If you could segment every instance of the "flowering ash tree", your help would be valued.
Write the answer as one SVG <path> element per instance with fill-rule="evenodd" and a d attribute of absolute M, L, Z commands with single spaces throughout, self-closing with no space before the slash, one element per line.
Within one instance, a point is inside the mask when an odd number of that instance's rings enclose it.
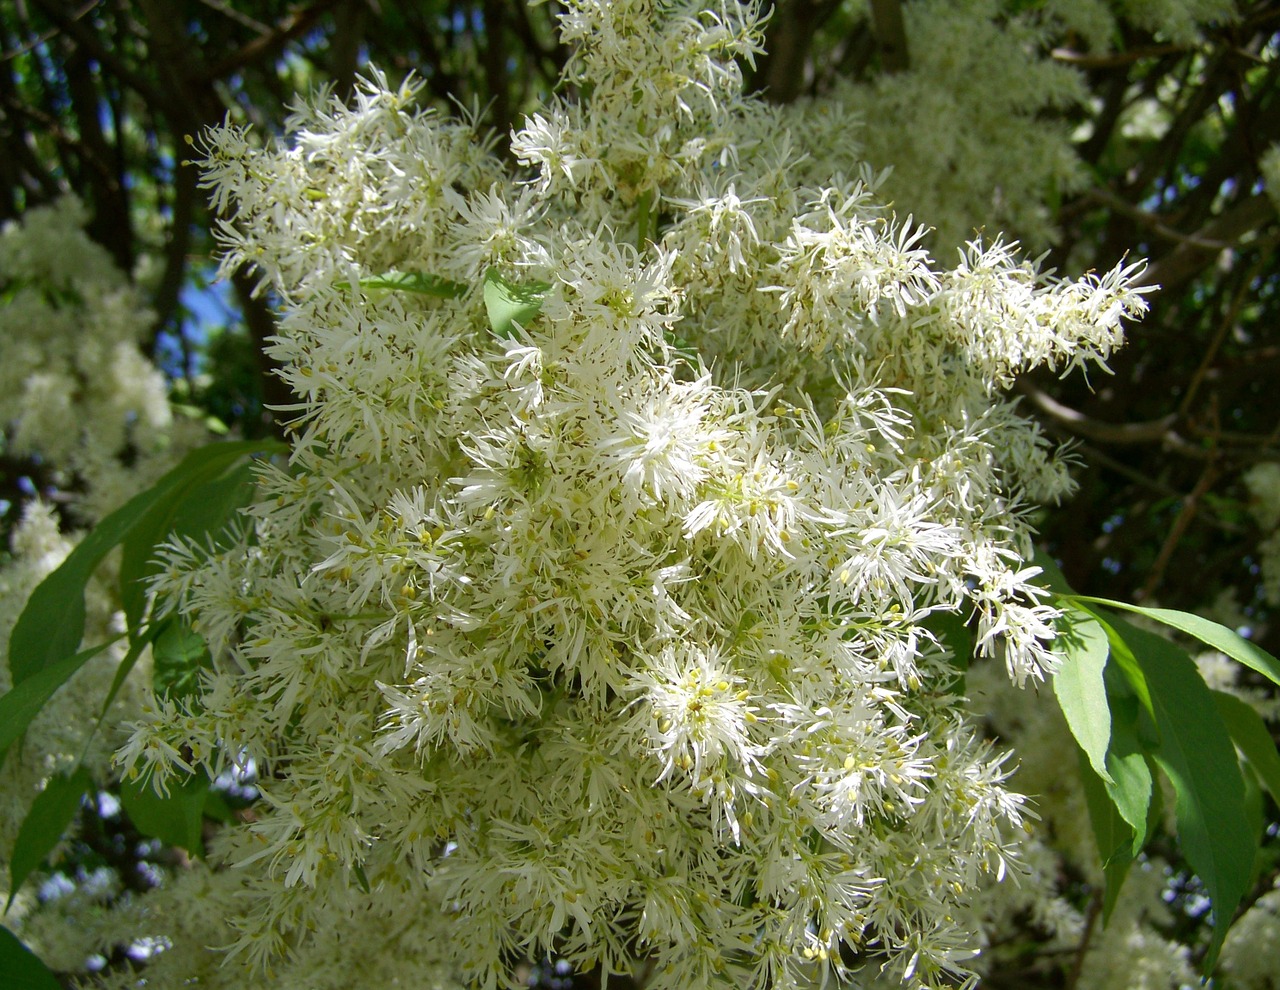
<path fill-rule="evenodd" d="M 559 94 L 511 136 L 509 157 L 470 123 L 416 107 L 413 83 L 392 90 L 376 73 L 348 106 L 324 98 L 298 107 L 283 145 L 262 151 L 235 125 L 207 133 L 204 181 L 221 213 L 226 269 L 251 261 L 283 316 L 272 351 L 295 395 L 288 462 L 259 462 L 256 495 L 232 532 L 168 542 L 153 587 L 155 616 L 171 610 L 208 644 L 208 663 L 194 690 L 155 693 L 116 761 L 164 794 L 190 777 L 253 767 L 262 800 L 213 840 L 212 861 L 130 906 L 121 922 L 170 946 L 146 968 L 147 986 L 243 986 L 245 965 L 277 986 L 349 985 L 349 977 L 509 985 L 515 960 L 559 957 L 578 970 L 633 974 L 650 988 L 793 987 L 824 980 L 940 987 L 971 982 L 983 886 L 1015 869 L 1028 810 L 964 708 L 960 660 L 993 657 L 1019 685 L 1053 672 L 1056 608 L 1035 583 L 1028 510 L 1070 490 L 1065 463 L 1002 391 L 1030 367 L 1101 365 L 1144 306 L 1132 265 L 1074 282 L 1049 279 L 1006 244 L 972 242 L 948 269 L 919 246 L 926 230 L 877 198 L 878 177 L 858 161 L 849 108 L 821 102 L 780 109 L 743 95 L 740 65 L 758 53 L 762 22 L 754 6 L 572 0 L 561 17 L 562 38 L 575 48 Z"/>

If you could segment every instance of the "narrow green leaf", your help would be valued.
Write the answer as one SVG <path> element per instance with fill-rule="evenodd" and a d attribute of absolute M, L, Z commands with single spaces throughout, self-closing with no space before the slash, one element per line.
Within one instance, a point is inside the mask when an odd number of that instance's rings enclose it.
<path fill-rule="evenodd" d="M 14 685 L 19 685 L 28 678 L 73 654 L 80 645 L 85 625 L 85 588 L 93 573 L 105 557 L 162 495 L 157 486 L 136 496 L 123 506 L 103 519 L 71 552 L 61 565 L 35 588 L 11 632 L 9 644 L 9 663 Z"/>
<path fill-rule="evenodd" d="M 1176 610 L 1144 607 L 1116 601 L 1074 595 L 1080 600 L 1140 614 L 1191 636 L 1267 677 L 1280 686 L 1280 660 L 1250 641 L 1245 639 L 1233 630 L 1197 615 Z"/>
<path fill-rule="evenodd" d="M 48 666 L 29 676 L 0 697 L 0 752 L 4 751 L 25 732 L 27 728 L 53 693 L 90 659 L 121 638 L 121 635 Z"/>
<path fill-rule="evenodd" d="M 1153 781 L 1157 782 L 1153 788 L 1151 802 L 1148 812 L 1148 823 L 1147 836 L 1144 845 L 1150 841 L 1156 830 L 1164 820 L 1165 805 L 1164 800 L 1164 789 L 1159 784 L 1159 769 L 1154 760 L 1148 757 L 1147 761 L 1149 774 Z"/>
<path fill-rule="evenodd" d="M 369 881 L 361 863 L 358 862 L 353 865 L 353 871 L 358 884 L 365 894 L 371 894 L 371 887 Z"/>
<path fill-rule="evenodd" d="M 1069 602 L 1073 607 L 1077 607 L 1095 619 L 1106 633 L 1110 652 L 1110 658 L 1114 663 L 1114 668 L 1119 670 L 1123 675 L 1135 697 L 1154 722 L 1155 716 L 1151 696 L 1142 667 L 1136 659 L 1132 650 L 1116 627 L 1114 619 L 1079 603 L 1078 599 L 1073 599 Z"/>
<path fill-rule="evenodd" d="M 973 655 L 973 635 L 963 615 L 957 611 L 940 611 L 931 612 L 924 621 L 923 626 L 934 635 L 940 644 L 952 654 L 951 662 L 954 669 L 954 675 L 950 681 L 939 685 L 940 690 L 960 696 L 965 696 L 967 675 Z"/>
<path fill-rule="evenodd" d="M 91 777 L 85 768 L 79 767 L 70 775 L 56 775 L 49 780 L 44 790 L 37 796 L 21 825 L 12 850 L 9 866 L 11 880 L 6 912 L 12 904 L 17 892 L 30 874 L 37 869 L 57 844 L 75 816 L 84 795 L 92 786 Z"/>
<path fill-rule="evenodd" d="M 253 494 L 252 465 L 243 461 L 254 453 L 284 453 L 288 447 L 273 440 L 211 443 L 189 454 L 179 466 L 162 478 L 157 487 L 164 486 L 163 492 L 124 536 L 119 577 L 121 597 L 128 624 L 132 629 L 140 623 L 147 596 L 146 582 L 158 569 L 154 561 L 155 547 L 173 534 L 200 541 L 206 534 L 215 534 L 229 522 L 238 508 L 248 503 Z"/>
<path fill-rule="evenodd" d="M 1180 842 L 1189 863 L 1206 885 L 1214 911 L 1214 933 L 1205 961 L 1205 973 L 1211 972 L 1235 911 L 1249 884 L 1258 842 L 1248 823 L 1240 766 L 1224 722 L 1217 714 L 1213 697 L 1188 653 L 1167 640 L 1116 618 L 1115 625 L 1133 651 L 1150 688 L 1160 738 L 1152 756 L 1173 783 L 1176 795 L 1175 813 Z"/>
<path fill-rule="evenodd" d="M 638 197 L 636 205 L 637 229 L 637 249 L 643 252 L 652 236 L 654 193 L 652 189 L 647 189 Z"/>
<path fill-rule="evenodd" d="M 6 990 L 62 990 L 62 986 L 54 975 L 37 956 L 33 953 L 8 929 L 0 925 L 0 973 L 4 973 Z"/>
<path fill-rule="evenodd" d="M 121 786 L 120 797 L 125 812 L 140 831 L 169 845 L 182 847 L 198 857 L 203 855 L 202 833 L 203 813 L 210 782 L 205 774 L 197 773 L 178 784 L 170 784 L 168 797 L 161 796 L 144 780 L 125 781 Z"/>
<path fill-rule="evenodd" d="M 1102 780 L 1094 771 L 1087 755 L 1077 746 L 1078 761 L 1089 815 L 1104 872 L 1104 889 L 1103 912 L 1104 923 L 1109 919 L 1134 856 L 1132 851 L 1134 831 L 1119 814 Z"/>
<path fill-rule="evenodd" d="M 1140 703 L 1128 681 L 1116 667 L 1109 665 L 1104 671 L 1108 705 L 1111 713 L 1112 732 L 1105 763 L 1112 781 L 1103 783 L 1106 793 L 1120 815 L 1132 831 L 1130 858 L 1136 857 L 1145 844 L 1155 823 L 1151 815 L 1151 808 L 1158 795 L 1147 753 L 1148 748 L 1138 734 L 1142 711 Z"/>
<path fill-rule="evenodd" d="M 218 476 L 232 463 L 253 452 L 274 452 L 288 449 L 278 442 L 268 440 L 210 444 L 187 455 L 183 461 L 155 484 L 100 521 L 71 552 L 62 564 L 38 585 L 29 598 L 9 637 L 9 663 L 15 686 L 45 668 L 69 658 L 79 647 L 85 626 L 85 589 L 96 568 L 114 547 L 132 536 L 134 545 L 140 545 L 134 531 L 145 527 L 155 530 L 152 521 L 166 504 L 173 506 L 181 502 L 197 477 L 197 484 Z M 130 625 L 137 625 L 144 589 L 132 586 L 126 565 L 122 563 L 121 591 Z M 164 533 L 143 540 L 147 554 Z"/>
<path fill-rule="evenodd" d="M 381 290 L 404 291 L 427 295 L 439 298 L 458 298 L 466 293 L 469 286 L 431 274 L 391 271 L 384 274 L 360 279 L 358 285 L 362 290 Z M 335 287 L 347 291 L 352 287 L 349 281 L 334 282 Z"/>
<path fill-rule="evenodd" d="M 204 639 L 179 618 L 172 615 L 166 618 L 164 628 L 156 637 L 152 647 L 153 665 L 153 686 L 157 695 L 164 697 L 187 697 L 198 689 L 200 672 L 211 667 L 211 657 Z"/>
<path fill-rule="evenodd" d="M 1094 617 L 1077 609 L 1064 613 L 1065 628 L 1060 629 L 1055 644 L 1055 651 L 1061 654 L 1061 664 L 1053 676 L 1053 689 L 1064 716 L 1075 739 L 1088 758 L 1095 773 L 1106 783 L 1115 783 L 1106 768 L 1107 749 L 1111 738 L 1111 714 L 1107 699 L 1103 674 L 1110 650 L 1106 632 Z"/>
<path fill-rule="evenodd" d="M 1222 691 L 1213 691 L 1215 706 L 1226 726 L 1235 745 L 1256 773 L 1260 782 L 1280 807 L 1280 755 L 1268 729 L 1262 719 L 1252 707 L 1238 697 Z"/>
<path fill-rule="evenodd" d="M 526 326 L 540 310 L 552 286 L 546 282 L 535 281 L 519 284 L 509 281 L 498 273 L 496 269 L 490 269 L 486 275 L 483 294 L 490 327 L 498 336 L 510 339 L 514 333 L 514 325 Z"/>
<path fill-rule="evenodd" d="M 955 666 L 962 671 L 967 671 L 971 662 L 973 650 L 973 635 L 960 611 L 939 611 L 930 612 L 922 624 L 930 632 L 952 653 Z"/>
<path fill-rule="evenodd" d="M 1091 762 L 1081 747 L 1077 747 L 1077 756 L 1080 763 L 1081 779 L 1085 786 L 1085 795 L 1099 853 L 1101 863 L 1105 866 L 1114 859 L 1127 857 L 1131 859 L 1130 851 L 1132 844 L 1133 830 L 1119 813 L 1114 803 L 1110 798 L 1102 780 L 1093 769 Z"/>
<path fill-rule="evenodd" d="M 1145 844 L 1153 823 L 1150 818 L 1149 812 L 1153 794 L 1156 790 L 1150 767 L 1141 752 L 1131 751 L 1123 753 L 1108 753 L 1107 767 L 1114 783 L 1103 782 L 1109 797 L 1120 815 L 1130 827 L 1133 833 L 1133 846 L 1130 854 L 1135 857 Z"/>
<path fill-rule="evenodd" d="M 1263 863 L 1261 848 L 1262 835 L 1266 824 L 1261 782 L 1252 766 L 1247 761 L 1241 763 L 1241 768 L 1245 797 L 1244 801 L 1247 821 L 1257 840 L 1258 852 L 1255 856 L 1253 869 L 1251 870 L 1249 886 L 1253 887 L 1259 877 Z"/>
<path fill-rule="evenodd" d="M 129 649 L 116 670 L 100 710 L 94 732 L 98 731 L 119 691 L 136 664 L 141 654 L 164 627 L 164 619 L 159 623 L 152 623 L 133 638 Z"/>
<path fill-rule="evenodd" d="M 1106 764 L 1113 782 L 1104 784 L 1110 799 L 1133 832 L 1131 857 L 1136 857 L 1146 843 L 1156 823 L 1150 815 L 1151 805 L 1158 790 L 1147 758 L 1136 744 L 1136 740 L 1127 729 L 1120 729 L 1113 740 L 1113 749 L 1108 754 Z"/>

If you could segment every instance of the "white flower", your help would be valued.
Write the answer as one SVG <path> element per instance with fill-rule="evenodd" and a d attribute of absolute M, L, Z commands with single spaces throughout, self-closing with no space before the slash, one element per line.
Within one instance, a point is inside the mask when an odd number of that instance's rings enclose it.
<path fill-rule="evenodd" d="M 706 473 L 711 451 L 728 440 L 729 433 L 708 424 L 711 412 L 706 403 L 711 376 L 705 375 L 696 382 L 685 385 L 674 385 L 666 395 L 646 397 L 641 408 L 625 407 L 618 412 L 617 421 L 620 435 L 607 438 L 598 445 L 605 459 L 618 462 L 623 468 L 623 480 L 629 485 L 647 490 L 659 501 L 670 499 L 688 500 L 693 497 Z"/>
<path fill-rule="evenodd" d="M 526 119 L 525 126 L 512 136 L 512 154 L 520 163 L 539 168 L 538 189 L 546 193 L 563 180 L 570 186 L 575 185 L 583 175 L 597 164 L 584 154 L 579 142 L 581 136 L 571 123 L 569 115 L 564 108 L 555 105 L 545 114 L 537 113 Z"/>
<path fill-rule="evenodd" d="M 750 704 L 750 692 L 743 687 L 744 680 L 723 664 L 713 651 L 709 654 L 695 646 L 683 648 L 666 647 L 649 668 L 633 679 L 633 690 L 643 692 L 644 706 L 638 717 L 644 722 L 648 739 L 663 768 L 656 781 L 666 780 L 677 768 L 686 773 L 695 791 L 708 782 L 724 760 L 751 776 L 760 768 L 757 758 L 764 750 L 751 741 L 750 725 L 757 723 L 756 708 Z"/>

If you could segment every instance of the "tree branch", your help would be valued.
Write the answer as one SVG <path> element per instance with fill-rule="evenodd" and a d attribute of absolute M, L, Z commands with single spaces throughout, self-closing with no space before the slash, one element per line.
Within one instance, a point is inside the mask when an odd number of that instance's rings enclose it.
<path fill-rule="evenodd" d="M 195 219 L 198 185 L 198 173 L 195 163 L 182 153 L 175 162 L 171 216 L 165 248 L 164 270 L 153 301 L 157 319 L 147 346 L 148 357 L 154 357 L 156 342 L 162 329 L 175 325 L 181 290 L 187 270 L 187 253 L 190 245 L 192 225 Z M 184 142 L 182 148 L 185 153 L 188 149 Z"/>
<path fill-rule="evenodd" d="M 270 433 L 276 436 L 283 436 L 283 425 L 271 410 L 291 405 L 297 400 L 280 376 L 266 349 L 276 330 L 275 319 L 265 301 L 255 293 L 255 281 L 246 266 L 241 266 L 230 278 L 251 338 L 261 384 L 264 406 L 262 418 Z"/>
<path fill-rule="evenodd" d="M 902 11 L 901 0 L 871 0 L 870 4 L 878 50 L 880 54 L 882 72 L 887 75 L 906 71 L 909 67 L 909 52 L 906 33 Z"/>
<path fill-rule="evenodd" d="M 1148 46 L 1124 51 L 1101 53 L 1082 53 L 1063 47 L 1052 49 L 1051 58 L 1056 61 L 1085 70 L 1109 69 L 1129 66 L 1143 60 L 1157 58 L 1171 54 L 1189 54 L 1194 50 L 1184 45 L 1165 44 Z"/>
<path fill-rule="evenodd" d="M 1185 444 L 1172 430 L 1178 419 L 1177 414 L 1170 414 L 1159 419 L 1145 422 L 1116 424 L 1093 419 L 1078 411 L 1062 404 L 1026 380 L 1019 380 L 1016 385 L 1017 391 L 1029 399 L 1038 410 L 1060 424 L 1073 434 L 1099 442 L 1113 444 L 1168 443 L 1171 438 Z"/>
<path fill-rule="evenodd" d="M 72 47 L 64 60 L 64 73 L 72 108 L 83 145 L 91 159 L 98 165 L 89 171 L 92 189 L 90 200 L 93 214 L 89 226 L 89 232 L 93 239 L 107 248 L 119 268 L 127 274 L 132 272 L 134 264 L 133 230 L 126 175 L 120 169 L 119 155 L 110 148 L 102 127 L 101 117 L 106 99 L 95 82 L 87 54 L 79 47 Z"/>
<path fill-rule="evenodd" d="M 360 49 L 364 34 L 364 25 L 367 8 L 365 0 L 343 0 L 335 13 L 335 25 L 334 36 L 331 46 L 331 70 L 338 98 L 345 101 L 350 98 L 354 90 Z"/>
<path fill-rule="evenodd" d="M 500 148 L 505 151 L 509 144 L 511 123 L 510 108 L 509 75 L 507 69 L 507 56 L 505 48 L 506 9 L 499 0 L 483 0 L 485 27 L 483 46 L 480 53 L 488 92 L 492 101 L 490 115 L 499 137 Z"/>
<path fill-rule="evenodd" d="M 1210 263 L 1225 246 L 1233 244 L 1246 234 L 1273 220 L 1276 215 L 1274 204 L 1266 194 L 1258 193 L 1237 203 L 1204 225 L 1170 253 L 1150 264 L 1137 280 L 1137 285 L 1159 285 L 1167 291 L 1191 279 Z"/>
<path fill-rule="evenodd" d="M 1201 500 L 1220 476 L 1220 469 L 1216 459 L 1210 459 L 1206 464 L 1192 492 L 1184 498 L 1180 511 L 1168 533 L 1142 587 L 1135 596 L 1138 602 L 1150 599 L 1162 582 L 1164 574 L 1179 542 L 1185 534 L 1198 510 Z"/>
<path fill-rule="evenodd" d="M 838 0 L 780 0 L 774 7 L 769 25 L 765 56 L 760 60 L 755 84 L 771 102 L 782 104 L 793 102 L 811 82 L 810 52 L 815 34 L 838 7 Z"/>
<path fill-rule="evenodd" d="M 250 64 L 275 53 L 291 40 L 309 31 L 322 15 L 337 4 L 340 0 L 318 0 L 312 6 L 296 11 L 275 25 L 269 34 L 260 35 L 235 52 L 212 65 L 203 74 L 205 82 L 219 80 Z"/>
<path fill-rule="evenodd" d="M 164 105 L 167 97 L 146 78 L 135 71 L 118 57 L 115 52 L 102 43 L 101 38 L 83 23 L 83 19 L 101 0 L 93 0 L 71 15 L 60 7 L 56 0 L 35 0 L 37 6 L 62 32 L 75 41 L 76 45 L 98 62 L 108 71 L 138 93 L 147 102 L 154 105 Z"/>

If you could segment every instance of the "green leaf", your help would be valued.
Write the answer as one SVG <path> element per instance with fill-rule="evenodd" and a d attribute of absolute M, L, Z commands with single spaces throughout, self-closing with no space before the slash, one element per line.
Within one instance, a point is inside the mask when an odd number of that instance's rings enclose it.
<path fill-rule="evenodd" d="M 1261 839 L 1266 824 L 1261 784 L 1255 771 L 1249 763 L 1242 762 L 1241 769 L 1245 792 L 1245 804 L 1247 820 L 1253 833 L 1257 836 L 1258 850 L 1250 876 L 1249 886 L 1252 888 L 1260 875 L 1264 860 L 1261 850 Z"/>
<path fill-rule="evenodd" d="M 174 614 L 164 619 L 164 627 L 156 637 L 153 646 L 153 687 L 157 695 L 168 697 L 185 697 L 195 693 L 199 685 L 200 672 L 211 667 L 212 660 L 205 640 Z"/>
<path fill-rule="evenodd" d="M 483 294 L 490 327 L 498 336 L 509 339 L 514 336 L 514 325 L 526 326 L 540 310 L 552 286 L 546 282 L 532 281 L 521 284 L 514 283 L 501 276 L 496 269 L 491 268 L 486 275 Z"/>
<path fill-rule="evenodd" d="M 967 671 L 971 662 L 973 650 L 973 635 L 964 618 L 960 612 L 939 610 L 930 613 L 921 624 L 953 653 L 953 662 L 960 671 Z"/>
<path fill-rule="evenodd" d="M 205 774 L 197 773 L 178 784 L 170 784 L 169 796 L 161 796 L 144 780 L 124 781 L 120 793 L 122 806 L 132 822 L 140 831 L 169 845 L 182 847 L 198 857 L 203 855 L 202 833 L 203 813 L 210 782 Z"/>
<path fill-rule="evenodd" d="M 101 726 L 113 701 L 144 650 L 164 627 L 164 619 L 159 623 L 152 623 L 146 629 L 135 635 L 125 656 L 117 668 L 101 707 L 94 730 L 95 734 Z"/>
<path fill-rule="evenodd" d="M 1079 600 L 1139 614 L 1189 635 L 1269 678 L 1274 683 L 1280 686 L 1280 660 L 1230 629 L 1215 622 L 1193 614 L 1170 609 L 1144 607 L 1117 601 L 1073 595 Z"/>
<path fill-rule="evenodd" d="M 637 249 L 643 252 L 652 236 L 654 193 L 652 189 L 647 189 L 638 196 L 636 204 L 637 228 Z"/>
<path fill-rule="evenodd" d="M 205 802 L 203 808 L 203 816 L 223 824 L 231 824 L 235 819 L 235 813 L 223 794 L 216 790 L 211 789 L 206 792 Z"/>
<path fill-rule="evenodd" d="M 1133 831 L 1130 858 L 1136 857 L 1143 847 L 1156 823 L 1151 814 L 1151 808 L 1159 793 L 1146 754 L 1146 748 L 1139 736 L 1140 705 L 1126 679 L 1109 666 L 1104 677 L 1107 684 L 1107 695 L 1112 718 L 1112 737 L 1106 757 L 1106 766 L 1112 782 L 1103 782 L 1106 792 L 1117 812 Z"/>
<path fill-rule="evenodd" d="M 8 929 L 0 926 L 0 971 L 5 977 L 5 990 L 62 990 L 62 986 L 54 975 L 37 956 L 33 953 Z"/>
<path fill-rule="evenodd" d="M 1106 633 L 1110 650 L 1110 659 L 1114 661 L 1114 667 L 1122 673 L 1134 695 L 1153 721 L 1155 720 L 1154 708 L 1145 675 L 1132 650 L 1121 634 L 1117 631 L 1114 618 L 1105 616 L 1087 606 L 1079 604 L 1079 600 L 1072 598 L 1069 603 L 1072 607 L 1077 607 L 1095 619 Z"/>
<path fill-rule="evenodd" d="M 124 536 L 119 578 L 122 603 L 130 628 L 136 627 L 141 620 L 147 596 L 146 581 L 159 569 L 154 560 L 156 546 L 173 535 L 199 540 L 222 529 L 240 507 L 248 503 L 253 495 L 252 464 L 242 462 L 248 456 L 257 453 L 284 453 L 288 448 L 274 440 L 212 443 L 189 454 L 177 468 L 165 475 L 157 485 L 163 492 Z"/>
<path fill-rule="evenodd" d="M 1213 691 L 1214 701 L 1218 712 L 1226 726 L 1236 747 L 1248 762 L 1276 804 L 1280 807 L 1280 755 L 1268 729 L 1262 719 L 1252 707 L 1238 697 L 1222 691 Z"/>
<path fill-rule="evenodd" d="M 44 790 L 37 796 L 21 825 L 12 850 L 9 864 L 11 880 L 6 912 L 24 881 L 45 859 L 58 843 L 75 816 L 84 795 L 92 786 L 92 780 L 86 768 L 79 767 L 70 775 L 56 775 L 49 780 Z"/>
<path fill-rule="evenodd" d="M 929 613 L 922 625 L 935 636 L 941 645 L 951 652 L 955 675 L 950 682 L 939 686 L 942 691 L 964 696 L 966 689 L 966 679 L 973 653 L 973 634 L 960 611 L 938 611 Z"/>
<path fill-rule="evenodd" d="M 1152 755 L 1174 786 L 1176 795 L 1175 814 L 1180 842 L 1189 863 L 1206 885 L 1214 910 L 1214 933 L 1205 961 L 1205 973 L 1211 972 L 1235 911 L 1249 885 L 1258 842 L 1248 824 L 1243 782 L 1234 747 L 1222 719 L 1218 717 L 1213 696 L 1187 653 L 1169 641 L 1116 618 L 1115 625 L 1133 651 L 1149 685 L 1160 739 Z"/>
<path fill-rule="evenodd" d="M 78 649 L 85 629 L 85 587 L 104 558 L 116 545 L 129 539 L 133 558 L 148 556 L 152 548 L 168 531 L 156 533 L 156 517 L 167 512 L 175 516 L 191 488 L 217 477 L 231 464 L 250 453 L 283 451 L 288 448 L 276 441 L 266 440 L 211 444 L 190 453 L 154 485 L 99 522 L 30 596 L 9 637 L 9 663 L 14 685 L 69 657 Z M 129 571 L 130 552 L 127 546 L 121 574 L 121 592 L 130 626 L 137 624 L 146 590 L 130 581 L 141 573 L 141 565 L 134 563 Z"/>
<path fill-rule="evenodd" d="M 462 283 L 454 282 L 432 274 L 391 271 L 384 274 L 360 279 L 357 285 L 364 290 L 381 290 L 404 291 L 427 295 L 439 298 L 459 298 L 467 292 L 468 286 Z M 335 287 L 347 291 L 352 287 L 349 281 L 334 282 Z"/>
<path fill-rule="evenodd" d="M 1087 807 L 1104 871 L 1104 890 L 1103 911 L 1104 923 L 1109 919 L 1134 857 L 1132 850 L 1134 831 L 1118 812 L 1102 780 L 1094 771 L 1087 755 L 1077 746 L 1078 761 Z"/>
<path fill-rule="evenodd" d="M 1106 768 L 1106 756 L 1111 737 L 1111 716 L 1103 675 L 1110 651 L 1107 634 L 1095 617 L 1076 609 L 1064 613 L 1066 628 L 1060 630 L 1054 648 L 1063 655 L 1061 664 L 1053 676 L 1053 689 L 1064 716 L 1075 739 L 1088 758 L 1095 773 L 1106 783 L 1115 783 Z"/>
<path fill-rule="evenodd" d="M 138 495 L 102 520 L 71 552 L 61 565 L 35 588 L 11 632 L 9 644 L 9 663 L 14 685 L 19 685 L 28 678 L 71 655 L 78 649 L 83 635 L 86 614 L 84 598 L 85 589 L 94 571 L 109 552 L 136 524 L 161 495 L 154 487 Z"/>
<path fill-rule="evenodd" d="M 48 666 L 29 676 L 0 697 L 0 752 L 4 751 L 25 732 L 27 728 L 53 693 L 90 659 L 121 638 L 121 635 Z"/>

